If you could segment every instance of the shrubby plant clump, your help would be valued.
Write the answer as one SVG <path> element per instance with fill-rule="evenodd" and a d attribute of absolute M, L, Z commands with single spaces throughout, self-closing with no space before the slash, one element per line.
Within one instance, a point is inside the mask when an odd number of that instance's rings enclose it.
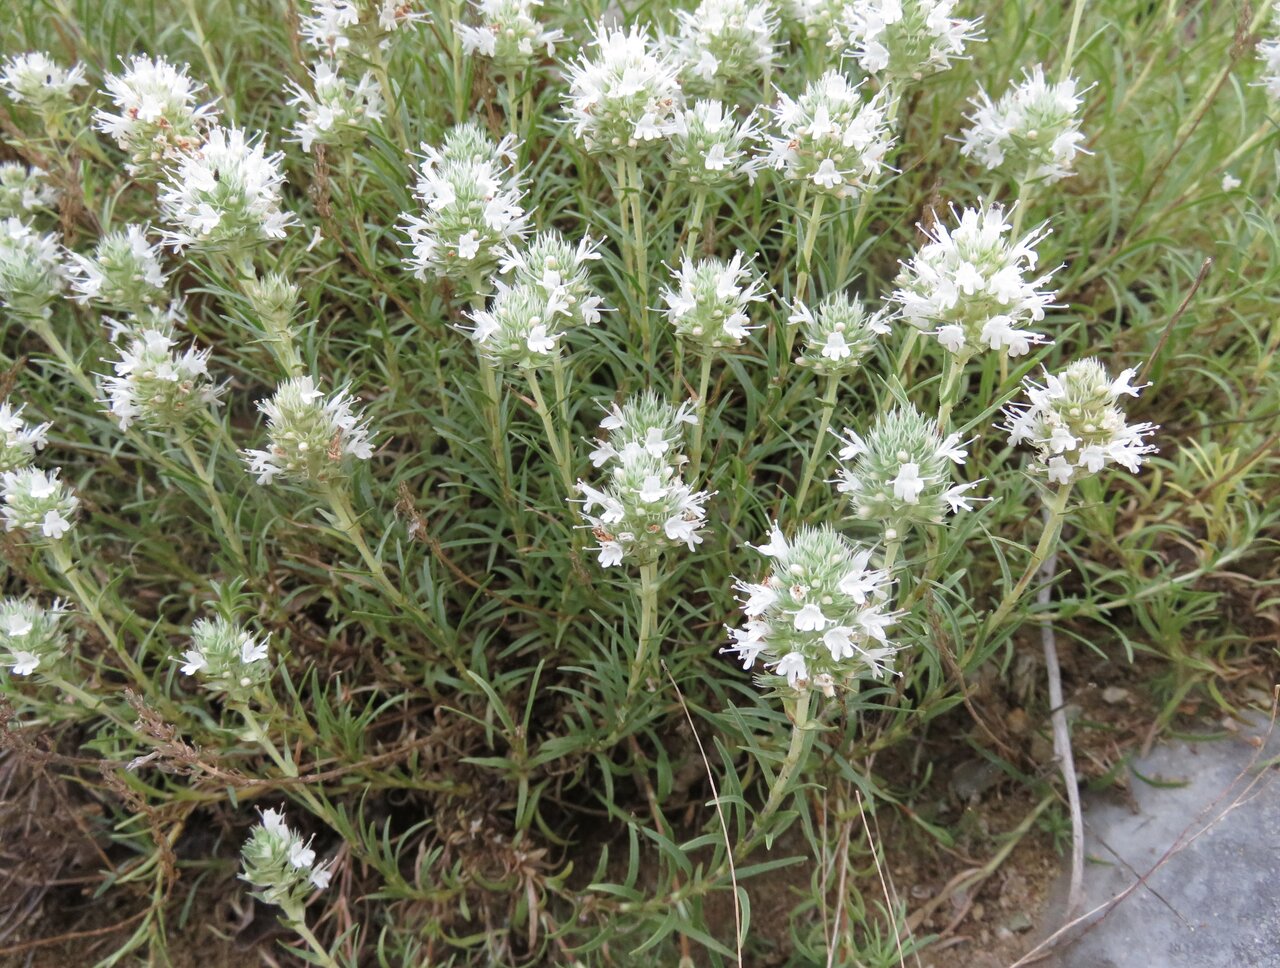
<path fill-rule="evenodd" d="M 1146 668 L 1157 728 L 1197 696 L 1230 708 L 1220 684 L 1275 658 L 1264 631 L 1275 610 L 1278 218 L 1273 149 L 1280 11 L 1101 0 L 981 5 L 949 0 L 705 0 L 695 6 L 343 0 L 67 3 L 0 12 L 1 508 L 5 586 L 0 608 L 0 840 L 18 884 L 0 890 L 11 912 L 65 909 L 64 883 L 111 904 L 80 964 L 170 963 L 176 949 L 236 932 L 208 914 L 222 897 L 258 919 L 262 959 L 324 965 L 898 964 L 953 930 L 928 919 L 948 894 L 893 876 L 904 853 L 973 868 L 947 889 L 977 895 L 1004 836 L 1070 843 L 1078 783 L 1059 686 Z M 1006 792 L 1025 818 L 963 846 L 939 781 L 974 750 L 1007 774 Z M 58 944 L 59 922 L 0 936 L 0 955 Z M 1004 727 L 1010 705 L 1032 725 Z"/>

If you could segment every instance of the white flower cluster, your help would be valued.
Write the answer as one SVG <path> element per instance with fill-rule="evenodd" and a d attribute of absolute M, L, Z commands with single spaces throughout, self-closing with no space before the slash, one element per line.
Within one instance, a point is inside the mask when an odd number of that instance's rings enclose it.
<path fill-rule="evenodd" d="M 8 57 L 0 66 L 0 86 L 14 103 L 25 104 L 46 117 L 65 112 L 73 106 L 74 88 L 85 85 L 85 68 L 78 63 L 67 69 L 43 52 L 28 52 Z"/>
<path fill-rule="evenodd" d="M 788 26 L 794 36 L 812 41 L 820 41 L 824 46 L 831 36 L 832 30 L 839 19 L 848 0 L 784 0 L 781 6 L 783 20 Z"/>
<path fill-rule="evenodd" d="M 382 121 L 383 113 L 383 99 L 373 71 L 365 71 L 355 82 L 341 75 L 328 63 L 321 61 L 309 70 L 310 90 L 295 83 L 290 84 L 291 98 L 288 103 L 299 108 L 299 118 L 293 127 L 293 134 L 305 152 L 310 152 L 314 144 L 341 146 L 353 144 L 363 136 L 370 123 Z"/>
<path fill-rule="evenodd" d="M 1259 84 L 1264 87 L 1271 98 L 1280 100 L 1280 5 L 1273 0 L 1263 0 L 1271 5 L 1271 35 L 1260 40 L 1257 45 L 1257 56 L 1262 61 L 1263 69 Z"/>
<path fill-rule="evenodd" d="M 14 471 L 31 463 L 36 453 L 46 445 L 48 431 L 51 427 L 51 423 L 29 424 L 22 416 L 25 405 L 13 407 L 7 399 L 0 403 L 0 473 Z"/>
<path fill-rule="evenodd" d="M 46 173 L 38 167 L 29 168 L 17 162 L 0 162 L 0 218 L 23 217 L 38 211 L 52 209 L 57 205 L 60 195 L 57 189 L 46 182 Z"/>
<path fill-rule="evenodd" d="M 542 0 L 477 0 L 474 4 L 480 21 L 477 25 L 457 24 L 457 29 L 464 51 L 469 54 L 478 54 L 491 60 L 497 74 L 517 74 L 526 70 L 543 54 L 548 58 L 554 54 L 555 45 L 564 38 L 560 29 L 549 29 L 536 18 L 536 10 L 542 6 Z"/>
<path fill-rule="evenodd" d="M 72 527 L 80 502 L 73 490 L 59 478 L 60 468 L 48 473 L 30 466 L 0 474 L 0 498 L 3 502 L 0 512 L 3 516 L 7 531 L 24 530 L 34 539 L 60 540 Z"/>
<path fill-rule="evenodd" d="M 682 102 L 677 66 L 667 54 L 656 49 L 644 28 L 633 26 L 627 31 L 599 26 L 593 42 L 594 50 L 565 67 L 569 88 L 565 109 L 575 136 L 590 153 L 630 151 L 663 138 L 669 121 Z"/>
<path fill-rule="evenodd" d="M 147 242 L 147 227 L 130 223 L 121 229 L 104 233 L 97 242 L 91 256 L 68 252 L 72 297 L 82 304 L 93 303 L 106 308 L 134 312 L 159 303 L 166 295 L 166 276 L 160 260 L 160 245 Z"/>
<path fill-rule="evenodd" d="M 219 616 L 214 619 L 199 619 L 193 625 L 191 631 L 191 647 L 182 654 L 182 674 L 196 676 L 204 688 L 212 693 L 225 695 L 233 701 L 244 701 L 271 675 L 271 665 L 268 659 L 269 637 L 258 637 Z"/>
<path fill-rule="evenodd" d="M 46 608 L 29 599 L 12 597 L 0 600 L 0 665 L 7 666 L 14 675 L 29 676 L 39 668 L 49 669 L 66 653 L 67 643 L 63 622 L 68 609 L 62 601 L 56 599 Z"/>
<path fill-rule="evenodd" d="M 34 319 L 50 315 L 52 302 L 62 294 L 65 284 L 66 271 L 60 258 L 61 248 L 56 235 L 39 233 L 26 223 L 16 218 L 0 220 L 0 303 L 14 315 Z"/>
<path fill-rule="evenodd" d="M 1042 66 L 1037 65 L 1032 71 L 1024 71 L 1024 80 L 993 104 L 985 90 L 972 102 L 976 110 L 968 118 L 972 125 L 964 132 L 961 153 L 974 158 L 990 170 L 1005 168 L 1032 181 L 1056 182 L 1070 175 L 1076 154 L 1082 151 L 1079 112 L 1083 102 L 1075 79 L 1070 77 L 1057 84 L 1047 82 Z"/>
<path fill-rule="evenodd" d="M 1118 403 L 1122 396 L 1137 397 L 1142 387 L 1131 384 L 1136 370 L 1126 369 L 1114 380 L 1098 360 L 1090 358 L 1072 363 L 1057 374 L 1046 373 L 1043 387 L 1027 377 L 1023 385 L 1029 404 L 1011 404 L 1005 411 L 1011 444 L 1028 443 L 1037 451 L 1033 471 L 1044 474 L 1050 482 L 1065 485 L 1103 470 L 1107 465 L 1115 462 L 1135 474 L 1147 457 L 1157 449 L 1144 440 L 1157 429 L 1150 423 L 1129 424 Z"/>
<path fill-rule="evenodd" d="M 407 263 L 420 280 L 430 275 L 469 281 L 479 290 L 481 278 L 494 267 L 502 248 L 523 237 L 528 230 L 528 216 L 521 204 L 522 192 L 519 176 L 514 167 L 516 139 L 510 135 L 495 144 L 479 124 L 470 122 L 448 130 L 440 148 L 422 144 L 423 156 L 414 193 L 421 206 L 420 215 L 405 215 L 411 250 Z"/>
<path fill-rule="evenodd" d="M 304 42 L 324 57 L 334 60 L 341 60 L 351 53 L 370 58 L 378 48 L 386 48 L 395 32 L 427 21 L 429 15 L 420 9 L 417 0 L 310 0 L 301 18 L 299 33 Z"/>
<path fill-rule="evenodd" d="M 594 240 L 584 237 L 576 246 L 568 242 L 554 229 L 537 234 L 527 245 L 511 245 L 501 252 L 498 270 L 501 275 L 511 277 L 516 285 L 529 284 L 544 293 L 548 300 L 554 299 L 563 306 L 561 311 L 573 326 L 589 326 L 600 322 L 603 299 L 591 281 L 589 264 L 601 258 Z"/>
<path fill-rule="evenodd" d="M 1054 297 L 1054 291 L 1043 289 L 1053 273 L 1027 278 L 1038 262 L 1035 247 L 1047 233 L 1046 228 L 1035 229 L 1016 242 L 1009 237 L 1013 228 L 1005 221 L 1003 208 L 997 206 L 964 210 L 954 230 L 938 223 L 924 230 L 931 239 L 900 272 L 894 297 L 900 303 L 904 320 L 928 334 L 963 361 L 987 349 L 1005 352 L 1010 358 L 1026 354 L 1033 345 L 1047 342 L 1047 336 L 1024 327 L 1042 320 Z"/>
<path fill-rule="evenodd" d="M 686 408 L 674 409 L 648 394 L 612 409 L 601 427 L 607 431 L 607 440 L 598 440 L 591 460 L 608 475 L 602 490 L 579 480 L 580 510 L 598 542 L 599 564 L 603 567 L 620 565 L 629 560 L 643 566 L 653 563 L 666 548 L 683 543 L 692 551 L 702 540 L 708 491 L 695 491 L 683 481 L 680 470 L 685 460 L 680 443 L 680 425 L 692 422 Z"/>
<path fill-rule="evenodd" d="M 474 325 L 470 333 L 480 352 L 496 363 L 531 368 L 549 365 L 560 353 L 560 340 L 575 328 L 599 322 L 602 299 L 591 284 L 587 263 L 599 258 L 591 239 L 585 239 L 575 248 L 554 231 L 540 233 L 527 248 L 509 246 L 502 254 L 501 273 L 512 276 L 512 284 L 497 281 L 497 291 L 486 309 L 468 313 Z"/>
<path fill-rule="evenodd" d="M 889 321 L 892 315 L 886 307 L 871 314 L 859 297 L 840 291 L 828 295 L 813 309 L 802 302 L 794 303 L 788 322 L 801 328 L 803 346 L 795 362 L 822 374 L 837 375 L 855 370 L 872 350 L 878 338 L 891 332 Z"/>
<path fill-rule="evenodd" d="M 600 427 L 607 432 L 606 439 L 595 438 L 596 449 L 589 455 L 593 465 L 598 468 L 613 460 L 625 462 L 639 458 L 643 453 L 654 459 L 664 460 L 679 467 L 687 460 L 683 455 L 684 425 L 697 425 L 698 419 L 689 400 L 675 408 L 650 389 L 621 404 L 611 404 Z"/>
<path fill-rule="evenodd" d="M 680 65 L 684 88 L 689 91 L 705 90 L 721 92 L 753 84 L 758 78 L 771 70 L 779 23 L 769 3 L 761 0 L 702 0 L 693 11 L 675 10 L 679 31 L 669 42 L 674 55 Z"/>
<path fill-rule="evenodd" d="M 853 0 L 844 7 L 839 21 L 832 29 L 829 46 L 852 56 L 865 73 L 901 81 L 918 80 L 949 67 L 952 60 L 961 57 L 967 42 L 980 40 L 978 21 L 954 17 L 959 0 Z"/>
<path fill-rule="evenodd" d="M 837 491 L 846 495 L 857 518 L 882 524 L 887 540 L 904 539 L 911 526 L 940 524 L 947 515 L 970 509 L 973 497 L 966 493 L 982 482 L 953 484 L 953 465 L 964 464 L 967 455 L 958 433 L 942 437 L 936 421 L 925 417 L 909 404 L 879 415 L 865 438 L 848 429 L 840 437 L 843 445 L 838 454 L 840 464 L 836 484 Z"/>
<path fill-rule="evenodd" d="M 809 188 L 841 198 L 851 197 L 867 189 L 885 167 L 885 158 L 894 142 L 891 119 L 887 115 L 888 91 L 883 89 L 864 102 L 859 88 L 838 71 L 830 70 L 809 84 L 798 100 L 782 93 L 772 108 L 776 133 L 768 134 L 768 165 L 784 173 L 786 179 L 804 181 Z"/>
<path fill-rule="evenodd" d="M 242 849 L 243 873 L 241 877 L 255 888 L 254 895 L 265 903 L 279 905 L 296 916 L 310 890 L 328 888 L 332 873 L 327 864 L 316 864 L 316 855 L 309 838 L 305 840 L 285 823 L 283 812 L 269 809 L 262 812 L 262 822 L 254 828 Z"/>
<path fill-rule="evenodd" d="M 171 228 L 165 237 L 176 250 L 190 245 L 212 250 L 232 250 L 248 247 L 264 240 L 284 238 L 286 228 L 296 221 L 296 217 L 280 205 L 284 177 L 281 167 L 282 153 L 266 153 L 261 136 L 248 138 L 242 129 L 218 127 L 211 129 L 205 142 L 196 150 L 183 154 L 163 185 L 159 197 L 160 212 Z"/>
<path fill-rule="evenodd" d="M 348 477 L 351 459 L 369 460 L 373 453 L 367 421 L 352 408 L 352 398 L 346 390 L 341 390 L 328 397 L 317 387 L 312 377 L 304 375 L 282 383 L 271 398 L 259 401 L 258 407 L 267 417 L 268 450 L 246 450 L 243 455 L 259 484 L 271 484 L 277 476 L 305 483 L 323 484 Z"/>
<path fill-rule="evenodd" d="M 768 543 L 755 549 L 772 561 L 769 574 L 759 583 L 737 581 L 746 622 L 740 629 L 729 629 L 732 643 L 721 651 L 737 654 L 748 670 L 760 659 L 763 666 L 793 689 L 814 689 L 833 696 L 836 687 L 847 687 L 861 677 L 884 678 L 891 670 L 896 649 L 888 640 L 886 631 L 899 617 L 886 606 L 891 579 L 887 571 L 869 568 L 871 550 L 857 548 L 829 527 L 805 528 L 788 541 L 775 524 Z"/>
<path fill-rule="evenodd" d="M 187 65 L 175 66 L 164 59 L 135 55 L 125 62 L 123 73 L 107 75 L 104 79 L 107 94 L 115 107 L 114 111 L 97 110 L 94 126 L 114 139 L 129 158 L 129 170 L 136 174 L 160 175 L 164 166 L 199 148 L 218 116 L 213 102 L 204 102 L 208 95 L 205 86 L 187 75 Z"/>
<path fill-rule="evenodd" d="M 765 282 L 744 263 L 743 253 L 738 251 L 728 263 L 714 258 L 695 260 L 686 255 L 671 285 L 661 293 L 667 307 L 664 312 L 678 338 L 698 344 L 703 351 L 740 345 L 752 328 L 749 312 L 752 305 L 767 298 L 761 292 Z"/>
<path fill-rule="evenodd" d="M 753 182 L 762 162 L 753 152 L 761 136 L 761 131 L 754 111 L 741 121 L 719 100 L 699 100 L 692 105 L 673 114 L 665 130 L 668 138 L 667 158 L 670 175 L 676 180 L 705 189 L 722 187 L 744 177 Z"/>
<path fill-rule="evenodd" d="M 116 347 L 118 357 L 111 365 L 115 375 L 101 378 L 107 411 L 125 431 L 136 422 L 156 431 L 178 428 L 217 402 L 224 388 L 213 381 L 208 372 L 209 351 L 194 347 L 178 352 L 172 326 L 162 314 L 154 313 L 147 316 L 136 329 L 123 329 Z"/>

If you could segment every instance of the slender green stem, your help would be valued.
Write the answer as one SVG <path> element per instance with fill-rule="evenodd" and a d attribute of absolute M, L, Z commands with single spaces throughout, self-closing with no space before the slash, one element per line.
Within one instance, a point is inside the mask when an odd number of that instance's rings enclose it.
<path fill-rule="evenodd" d="M 103 715 L 114 723 L 128 732 L 136 735 L 137 729 L 122 716 L 110 709 L 102 698 L 91 694 L 84 689 L 56 675 L 45 675 L 46 681 L 57 689 L 72 697 L 89 711 Z"/>
<path fill-rule="evenodd" d="M 635 158 L 631 157 L 626 161 L 630 176 L 627 195 L 630 202 L 632 228 L 635 250 L 635 265 L 638 305 L 636 309 L 640 317 L 645 347 L 646 361 L 652 366 L 656 357 L 655 335 L 652 329 L 648 303 L 649 284 L 647 243 L 644 208 L 642 204 L 643 184 L 641 170 Z"/>
<path fill-rule="evenodd" d="M 792 785 L 797 770 L 802 764 L 813 741 L 815 731 L 808 727 L 811 690 L 805 687 L 793 701 L 795 707 L 790 712 L 792 723 L 791 739 L 786 756 L 772 783 L 769 797 L 762 811 L 756 815 L 751 831 L 746 839 L 749 843 L 764 829 L 769 821 L 781 806 Z"/>
<path fill-rule="evenodd" d="M 619 222 L 622 235 L 623 263 L 625 273 L 630 277 L 635 277 L 634 240 L 630 224 L 630 210 L 628 196 L 628 169 L 625 157 L 619 154 L 615 159 L 616 198 L 619 210 Z"/>
<path fill-rule="evenodd" d="M 1074 0 L 1072 19 L 1064 55 L 1060 68 L 1059 81 L 1065 81 L 1069 77 L 1073 64 L 1076 45 L 1086 0 Z"/>
<path fill-rule="evenodd" d="M 55 565 L 70 587 L 75 598 L 86 611 L 134 678 L 141 684 L 147 681 L 145 674 L 137 662 L 124 646 L 116 628 L 104 615 L 99 604 L 102 594 L 88 587 L 76 564 L 72 560 L 68 548 L 62 540 L 56 540 L 49 543 L 48 548 Z"/>
<path fill-rule="evenodd" d="M 893 570 L 900 551 L 904 536 L 901 528 L 896 525 L 885 528 L 885 551 L 882 564 L 882 570 L 892 576 Z"/>
<path fill-rule="evenodd" d="M 672 397 L 673 403 L 677 403 L 684 395 L 684 380 L 683 375 L 684 353 L 684 341 L 678 337 L 675 341 L 672 387 Z"/>
<path fill-rule="evenodd" d="M 227 114 L 229 121 L 234 123 L 236 119 L 236 100 L 229 96 L 222 73 L 219 69 L 211 47 L 204 31 L 197 4 L 192 0 L 183 0 L 194 32 L 194 37 L 203 57 L 214 88 L 218 95 L 219 105 Z"/>
<path fill-rule="evenodd" d="M 212 475 L 196 451 L 192 441 L 188 436 L 180 433 L 178 444 L 199 481 L 221 533 L 223 540 L 227 542 L 236 560 L 243 566 L 247 566 L 247 560 L 238 527 L 234 526 L 225 508 Z"/>
<path fill-rule="evenodd" d="M 416 613 L 404 595 L 389 579 L 382 564 L 369 546 L 349 497 L 345 490 L 334 484 L 325 485 L 324 491 L 334 515 L 336 525 L 359 554 L 371 576 L 391 601 L 400 608 Z"/>
<path fill-rule="evenodd" d="M 657 633 L 657 596 L 658 584 L 656 563 L 641 565 L 640 624 L 637 646 L 630 668 L 627 696 L 628 703 L 644 681 L 651 656 L 655 650 Z"/>
<path fill-rule="evenodd" d="M 1065 517 L 1067 505 L 1072 489 L 1072 484 L 1060 485 L 1049 506 L 1050 514 L 1028 566 L 1015 586 L 1004 595 L 997 608 L 985 623 L 985 629 L 988 634 L 999 628 L 1022 597 L 1031 581 L 1039 572 L 1041 567 L 1060 535 Z"/>
<path fill-rule="evenodd" d="M 519 138 L 520 132 L 520 124 L 518 100 L 519 92 L 516 79 L 514 73 L 508 72 L 505 79 L 506 107 L 506 117 L 508 124 L 508 131 Z"/>
<path fill-rule="evenodd" d="M 98 400 L 98 389 L 54 331 L 49 321 L 42 317 L 23 317 L 33 331 L 37 333 L 69 373 L 78 386 L 93 400 Z"/>
<path fill-rule="evenodd" d="M 696 250 L 702 223 L 707 194 L 706 189 L 699 189 L 694 194 L 693 206 L 687 223 L 685 251 L 691 258 Z"/>
<path fill-rule="evenodd" d="M 799 257 L 799 270 L 793 298 L 798 301 L 804 301 L 812 271 L 812 257 L 821 224 L 823 208 L 827 197 L 820 192 L 815 198 L 807 220 L 806 231 Z M 787 351 L 790 355 L 790 341 L 788 341 Z"/>
<path fill-rule="evenodd" d="M 338 963 L 310 930 L 305 923 L 303 911 L 299 910 L 295 911 L 286 907 L 283 921 L 303 939 L 316 955 L 320 964 L 326 968 L 341 968 Z"/>
<path fill-rule="evenodd" d="M 949 430 L 950 419 L 962 374 L 969 358 L 945 351 L 942 381 L 939 393 L 939 408 L 937 420 L 939 431 L 945 435 Z"/>
<path fill-rule="evenodd" d="M 796 494 L 795 507 L 797 515 L 803 515 L 806 496 L 820 462 L 826 450 L 826 438 L 833 414 L 841 379 L 838 374 L 830 374 L 826 377 L 827 383 L 822 402 L 822 410 L 812 451 L 805 465 L 800 486 Z"/>
<path fill-rule="evenodd" d="M 574 489 L 574 481 L 569 453 L 562 445 L 561 437 L 555 425 L 554 411 L 548 406 L 541 390 L 537 371 L 533 368 L 525 368 L 524 372 L 534 398 L 535 408 L 542 422 L 547 439 L 567 494 L 572 494 Z"/>
<path fill-rule="evenodd" d="M 702 449 L 708 415 L 708 398 L 710 386 L 710 375 L 712 360 L 710 352 L 704 352 L 701 357 L 698 396 L 696 407 L 697 423 L 694 428 L 694 432 L 689 479 L 691 483 L 697 480 L 702 464 Z"/>

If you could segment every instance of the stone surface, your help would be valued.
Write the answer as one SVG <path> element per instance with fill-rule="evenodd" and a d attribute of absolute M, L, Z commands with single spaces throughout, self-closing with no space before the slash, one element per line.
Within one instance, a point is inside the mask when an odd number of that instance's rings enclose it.
<path fill-rule="evenodd" d="M 1086 854 L 1084 913 L 1120 895 L 1143 875 L 1151 875 L 1112 908 L 1097 915 L 1045 963 L 1063 968 L 1280 968 L 1280 769 L 1262 764 L 1280 755 L 1280 730 L 1273 730 L 1261 718 L 1235 736 L 1224 740 L 1166 743 L 1133 764 L 1131 803 L 1112 795 L 1085 798 Z"/>

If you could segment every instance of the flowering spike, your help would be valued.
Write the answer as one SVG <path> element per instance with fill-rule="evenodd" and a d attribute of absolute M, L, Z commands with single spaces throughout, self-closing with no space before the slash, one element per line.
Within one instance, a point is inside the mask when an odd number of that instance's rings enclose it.
<path fill-rule="evenodd" d="M 772 673 L 771 680 L 796 689 L 818 689 L 831 696 L 836 687 L 847 686 L 861 677 L 884 678 L 891 670 L 895 649 L 885 632 L 899 617 L 885 605 L 892 579 L 886 571 L 869 568 L 870 549 L 856 547 L 830 528 L 804 528 L 788 541 L 776 529 L 767 545 L 757 549 L 770 560 L 770 573 L 759 583 L 736 581 L 746 622 L 741 628 L 729 629 L 732 643 L 720 651 L 736 654 L 747 670 L 759 662 Z"/>
<path fill-rule="evenodd" d="M 31 599 L 10 597 L 0 601 L 0 665 L 7 666 L 14 675 L 31 676 L 37 669 L 50 670 L 67 651 L 66 633 L 62 626 L 68 608 L 61 600 L 55 599 L 47 609 Z"/>
<path fill-rule="evenodd" d="M 344 389 L 327 398 L 309 375 L 283 382 L 272 397 L 259 402 L 258 407 L 267 417 L 269 449 L 243 451 L 250 470 L 261 484 L 271 484 L 277 476 L 305 483 L 324 484 L 348 477 L 352 459 L 369 460 L 373 452 L 367 421 L 353 408 L 350 393 Z"/>
<path fill-rule="evenodd" d="M 972 126 L 965 131 L 961 153 L 973 157 L 990 170 L 1003 168 L 1032 181 L 1056 182 L 1070 174 L 1075 155 L 1082 150 L 1079 112 L 1084 100 L 1077 92 L 1077 81 L 1070 77 L 1057 84 L 1047 83 L 1042 66 L 1037 65 L 1032 71 L 1024 71 L 1024 80 L 993 104 L 985 90 L 972 102 L 976 110 L 968 117 Z"/>
<path fill-rule="evenodd" d="M 48 473 L 30 466 L 0 474 L 0 494 L 3 504 L 0 508 L 7 531 L 22 530 L 35 542 L 60 540 L 73 526 L 81 502 L 69 486 L 59 479 L 60 468 Z"/>
<path fill-rule="evenodd" d="M 839 22 L 832 29 L 829 46 L 852 56 L 865 73 L 901 81 L 918 80 L 949 67 L 952 60 L 962 57 L 966 42 L 982 40 L 978 28 L 979 21 L 953 17 L 959 0 L 853 0 L 845 6 Z"/>
<path fill-rule="evenodd" d="M 1149 422 L 1129 424 L 1118 404 L 1122 396 L 1137 396 L 1142 387 L 1131 384 L 1136 371 L 1127 368 L 1114 381 L 1097 359 L 1089 358 L 1072 363 L 1057 374 L 1046 373 L 1043 387 L 1029 377 L 1023 382 L 1028 404 L 1012 404 L 1004 410 L 1011 444 L 1029 443 L 1035 450 L 1034 472 L 1045 475 L 1050 482 L 1064 485 L 1101 471 L 1109 464 L 1119 464 L 1134 474 L 1156 448 L 1145 441 L 1157 427 Z"/>

